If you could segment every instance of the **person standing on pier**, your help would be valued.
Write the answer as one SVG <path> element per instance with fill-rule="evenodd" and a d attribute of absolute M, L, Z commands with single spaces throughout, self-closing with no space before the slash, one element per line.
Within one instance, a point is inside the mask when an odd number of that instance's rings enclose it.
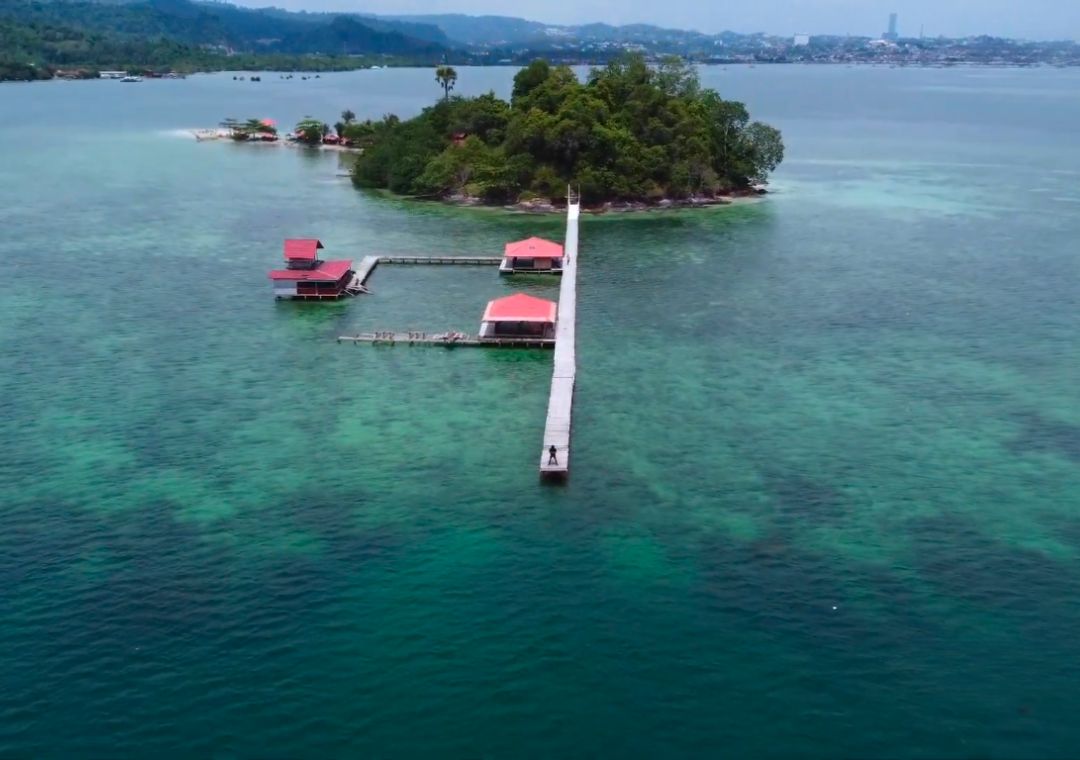
<path fill-rule="evenodd" d="M 557 456 L 557 449 L 555 445 L 551 445 L 548 451 L 549 454 L 548 465 L 558 465 Z"/>

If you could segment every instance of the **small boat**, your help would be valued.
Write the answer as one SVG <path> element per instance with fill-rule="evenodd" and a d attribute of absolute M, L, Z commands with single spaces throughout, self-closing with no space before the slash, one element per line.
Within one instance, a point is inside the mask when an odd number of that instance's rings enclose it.
<path fill-rule="evenodd" d="M 140 76 L 129 75 L 124 77 L 119 81 L 127 83 L 142 82 L 143 78 Z"/>

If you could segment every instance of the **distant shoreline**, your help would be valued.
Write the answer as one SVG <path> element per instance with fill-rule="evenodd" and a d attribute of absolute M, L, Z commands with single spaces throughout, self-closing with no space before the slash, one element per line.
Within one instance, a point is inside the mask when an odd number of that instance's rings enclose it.
<path fill-rule="evenodd" d="M 944 63 L 916 62 L 856 61 L 736 61 L 732 62 L 702 62 L 695 65 L 711 68 L 724 67 L 756 68 L 789 66 L 905 69 L 939 69 L 943 70 L 968 68 L 989 69 L 1046 69 L 1063 70 L 1080 68 L 1080 61 L 1059 63 L 1042 62 L 1000 61 L 987 62 L 977 61 L 960 61 Z M 429 66 L 418 64 L 388 64 L 378 69 L 365 66 L 327 70 L 313 69 L 213 69 L 186 71 L 182 77 L 152 77 L 145 80 L 164 79 L 181 79 L 196 75 L 231 74 L 258 72 L 268 73 L 319 74 L 323 75 L 380 70 L 429 68 Z M 59 74 L 50 77 L 26 78 L 0 78 L 0 84 L 11 83 L 23 84 L 64 81 L 118 81 L 96 76 L 66 76 Z M 472 68 L 521 68 L 523 64 L 511 63 L 500 63 L 484 64 L 469 63 L 460 65 Z M 574 67 L 584 66 L 589 67 L 604 65 L 594 61 L 576 61 L 565 64 Z"/>

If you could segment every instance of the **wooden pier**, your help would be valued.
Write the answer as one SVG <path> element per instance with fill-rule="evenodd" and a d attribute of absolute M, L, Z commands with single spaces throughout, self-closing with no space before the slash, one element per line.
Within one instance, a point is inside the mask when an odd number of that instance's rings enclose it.
<path fill-rule="evenodd" d="M 554 348 L 553 371 L 539 469 L 542 478 L 564 480 L 569 474 L 572 406 L 576 376 L 576 270 L 578 251 L 579 201 L 574 200 L 568 204 L 566 233 L 555 334 L 555 338 L 488 338 L 450 331 L 438 333 L 389 331 L 339 336 L 338 342 L 352 342 L 356 344 L 492 347 L 534 348 Z M 372 256 L 364 256 L 356 270 L 355 283 L 362 288 L 378 264 L 453 265 L 501 265 L 502 257 L 472 256 Z M 551 461 L 551 447 L 555 448 L 554 462 Z"/>
<path fill-rule="evenodd" d="M 338 336 L 338 343 L 345 342 L 390 345 L 420 345 L 449 347 L 460 346 L 484 347 L 525 348 L 554 348 L 556 340 L 548 338 L 484 338 L 476 335 L 454 332 L 441 332 L 431 333 L 416 331 L 400 332 L 398 330 Z"/>
<path fill-rule="evenodd" d="M 366 285 L 367 280 L 379 262 L 378 256 L 364 256 L 355 271 L 354 285 L 362 287 Z"/>
<path fill-rule="evenodd" d="M 558 311 L 552 380 L 540 462 L 540 476 L 547 479 L 565 479 L 569 474 L 570 456 L 571 415 L 576 373 L 575 333 L 576 323 L 576 269 L 578 250 L 578 229 L 580 214 L 580 202 L 572 202 L 568 205 L 566 235 Z M 550 463 L 550 449 L 554 445 L 556 463 Z"/>
<path fill-rule="evenodd" d="M 385 256 L 369 255 L 362 258 L 355 271 L 355 275 L 348 288 L 349 292 L 353 294 L 368 293 L 366 283 L 375 269 L 379 264 L 408 265 L 472 265 L 499 266 L 502 262 L 502 257 L 474 256 Z"/>
<path fill-rule="evenodd" d="M 502 257 L 476 256 L 378 256 L 378 263 L 384 264 L 441 265 L 482 265 L 499 266 L 502 261 Z"/>

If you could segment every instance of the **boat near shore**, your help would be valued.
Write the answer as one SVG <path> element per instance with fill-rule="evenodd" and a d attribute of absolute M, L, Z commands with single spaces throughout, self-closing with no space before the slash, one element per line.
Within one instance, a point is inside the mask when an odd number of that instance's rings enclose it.
<path fill-rule="evenodd" d="M 228 133 L 222 129 L 195 129 L 190 132 L 197 141 L 206 141 L 223 139 L 228 137 Z"/>

